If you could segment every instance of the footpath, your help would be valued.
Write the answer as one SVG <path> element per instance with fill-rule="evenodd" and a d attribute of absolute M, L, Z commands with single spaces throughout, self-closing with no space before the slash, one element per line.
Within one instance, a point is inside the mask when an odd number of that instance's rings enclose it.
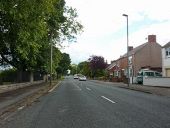
<path fill-rule="evenodd" d="M 30 83 L 25 83 L 13 85 L 6 85 L 0 86 L 0 119 L 6 118 L 5 117 L 5 116 L 11 113 L 19 110 L 24 108 L 24 107 L 32 105 L 34 102 L 38 102 L 39 98 L 43 95 L 47 94 L 49 90 L 50 90 L 55 86 L 53 85 L 57 86 L 58 81 L 53 81 L 51 87 L 49 83 L 44 83 L 46 82 L 38 81 L 40 82 Z"/>
<path fill-rule="evenodd" d="M 147 85 L 149 86 L 137 84 L 129 84 L 129 87 L 128 85 L 121 82 L 109 82 L 94 80 L 90 80 L 97 83 L 101 83 L 114 86 L 116 87 L 128 89 L 132 90 L 139 91 L 151 94 L 153 94 L 161 96 L 165 96 L 170 97 L 170 88 L 166 87 L 151 86 Z"/>
<path fill-rule="evenodd" d="M 37 81 L 30 83 L 32 82 L 20 83 L 5 85 L 0 85 L 0 93 L 3 93 L 11 91 L 22 88 L 27 87 L 32 85 L 36 85 L 44 83 L 44 82 L 42 79 L 41 81 Z"/>

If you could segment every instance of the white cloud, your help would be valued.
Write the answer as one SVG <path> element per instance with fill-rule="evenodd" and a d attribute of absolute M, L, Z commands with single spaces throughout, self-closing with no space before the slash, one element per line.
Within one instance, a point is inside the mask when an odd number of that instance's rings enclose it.
<path fill-rule="evenodd" d="M 100 55 L 104 57 L 108 60 L 108 62 L 114 59 L 118 59 L 118 57 L 126 52 L 126 21 L 125 17 L 122 17 L 122 14 L 125 13 L 129 15 L 129 26 L 131 27 L 129 32 L 129 45 L 137 46 L 147 41 L 145 38 L 150 34 L 157 34 L 157 42 L 163 45 L 169 41 L 170 41 L 170 20 L 169 18 L 170 14 L 169 1 L 167 0 L 137 0 L 107 0 L 103 1 L 95 0 L 66 0 L 68 6 L 72 6 L 76 8 L 78 12 L 80 21 L 81 21 L 84 27 L 84 33 L 78 38 L 77 43 L 71 43 L 64 51 L 69 53 L 72 59 L 72 62 L 75 63 L 88 59 L 90 55 Z M 145 18 L 147 18 L 154 23 L 148 24 L 144 22 L 142 27 L 138 26 L 133 27 L 134 23 L 139 23 L 137 22 L 145 21 Z M 132 32 L 130 31 L 136 27 L 139 28 Z"/>

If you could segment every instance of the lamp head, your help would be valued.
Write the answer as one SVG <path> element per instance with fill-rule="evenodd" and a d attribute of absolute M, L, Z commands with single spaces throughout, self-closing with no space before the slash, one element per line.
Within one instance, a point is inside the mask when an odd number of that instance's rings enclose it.
<path fill-rule="evenodd" d="M 121 15 L 127 17 L 129 16 L 126 14 Z"/>

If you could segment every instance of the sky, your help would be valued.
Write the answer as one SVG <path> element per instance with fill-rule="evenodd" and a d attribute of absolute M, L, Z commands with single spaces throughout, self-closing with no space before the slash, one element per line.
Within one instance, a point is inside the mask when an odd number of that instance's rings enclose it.
<path fill-rule="evenodd" d="M 77 42 L 65 42 L 64 44 L 66 47 L 62 50 L 71 56 L 72 63 L 77 64 L 80 62 L 85 61 L 92 55 L 103 56 L 108 63 L 112 60 L 118 59 L 119 57 L 127 52 L 127 43 L 126 39 L 127 25 L 127 21 L 126 17 L 122 16 L 122 14 L 127 14 L 129 23 L 128 25 L 129 31 L 129 46 L 136 47 L 146 42 L 148 35 L 156 35 L 157 42 L 162 46 L 170 41 L 170 13 L 169 0 L 65 0 L 67 6 L 71 6 L 76 9 L 79 16 L 78 19 L 84 27 L 84 32 L 80 35 L 77 36 Z"/>

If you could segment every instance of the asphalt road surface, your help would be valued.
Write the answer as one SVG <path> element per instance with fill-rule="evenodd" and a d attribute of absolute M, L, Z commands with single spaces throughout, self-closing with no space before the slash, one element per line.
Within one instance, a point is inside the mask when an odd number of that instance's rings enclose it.
<path fill-rule="evenodd" d="M 63 81 L 61 82 L 59 87 L 53 90 L 49 93 L 38 100 L 40 101 L 35 103 L 31 106 L 14 113 L 3 121 L 0 121 L 1 123 L 0 127 L 3 128 L 170 128 L 170 97 L 163 97 L 159 96 L 126 89 L 116 87 L 93 82 L 91 81 L 82 81 L 74 80 L 73 77 L 68 77 Z"/>

